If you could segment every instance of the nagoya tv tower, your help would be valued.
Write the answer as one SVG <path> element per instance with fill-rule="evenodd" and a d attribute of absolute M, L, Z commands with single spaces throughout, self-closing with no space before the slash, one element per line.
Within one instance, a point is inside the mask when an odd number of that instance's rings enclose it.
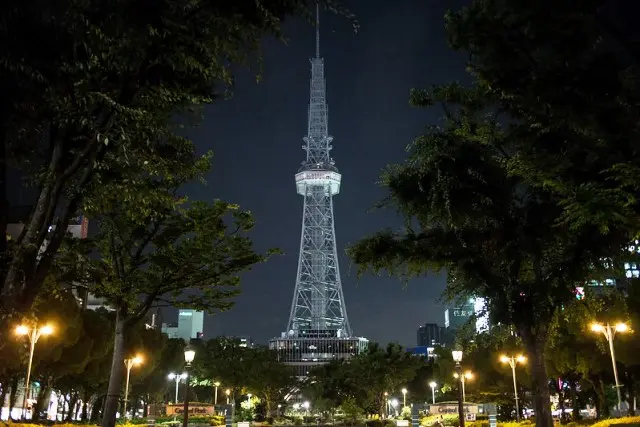
<path fill-rule="evenodd" d="M 279 351 L 280 360 L 295 367 L 296 375 L 305 377 L 311 368 L 333 360 L 352 357 L 366 348 L 367 340 L 363 338 L 353 337 L 347 314 L 341 283 L 334 226 L 333 197 L 340 192 L 341 176 L 330 155 L 332 138 L 328 133 L 328 114 L 324 73 L 324 60 L 320 57 L 319 6 L 316 4 L 316 55 L 311 60 L 310 100 L 308 110 L 308 132 L 302 147 L 307 156 L 295 177 L 297 192 L 304 199 L 300 249 L 293 301 L 286 332 L 280 337 L 270 341 L 270 347 Z"/>

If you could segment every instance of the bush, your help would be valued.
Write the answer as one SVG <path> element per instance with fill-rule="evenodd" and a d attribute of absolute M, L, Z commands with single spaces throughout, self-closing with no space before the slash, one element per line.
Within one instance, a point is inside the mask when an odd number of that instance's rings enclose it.
<path fill-rule="evenodd" d="M 640 426 L 640 416 L 635 416 L 631 417 L 626 417 L 610 419 L 603 420 L 596 423 L 591 426 L 593 427 L 609 427 L 613 425 L 620 426 Z"/>
<path fill-rule="evenodd" d="M 365 421 L 365 423 L 366 427 L 384 427 L 384 425 L 385 425 L 383 421 L 379 419 L 371 419 L 373 420 L 369 420 Z"/>

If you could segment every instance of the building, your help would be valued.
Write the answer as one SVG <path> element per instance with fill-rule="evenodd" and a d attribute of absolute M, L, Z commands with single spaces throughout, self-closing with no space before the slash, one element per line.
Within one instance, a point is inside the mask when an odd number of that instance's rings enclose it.
<path fill-rule="evenodd" d="M 254 344 L 250 336 L 228 336 L 225 338 L 238 342 L 240 347 L 250 348 L 254 348 Z"/>
<path fill-rule="evenodd" d="M 442 342 L 446 344 L 451 344 L 454 342 L 456 333 L 463 327 L 474 321 L 473 327 L 476 333 L 481 333 L 489 331 L 490 326 L 489 321 L 489 314 L 486 305 L 486 299 L 473 297 L 446 309 L 444 314 L 445 320 L 445 329 L 441 333 Z"/>
<path fill-rule="evenodd" d="M 163 323 L 161 329 L 162 333 L 166 333 L 169 338 L 178 338 L 188 342 L 192 339 L 199 339 L 203 338 L 203 332 L 204 312 L 190 309 L 180 309 L 178 313 L 178 324 L 171 324 Z"/>
<path fill-rule="evenodd" d="M 319 12 L 317 7 L 316 14 L 316 55 L 311 60 L 310 100 L 308 110 L 308 131 L 302 147 L 307 156 L 295 177 L 297 193 L 303 197 L 303 214 L 299 260 L 291 311 L 286 331 L 280 337 L 270 340 L 269 347 L 278 351 L 280 360 L 294 367 L 295 375 L 305 377 L 312 368 L 336 359 L 347 359 L 356 355 L 366 348 L 368 341 L 364 338 L 353 336 L 347 315 L 338 262 L 334 223 L 333 197 L 340 192 L 341 176 L 330 155 L 332 138 L 328 132 L 328 118 L 326 98 L 326 85 L 324 75 L 324 60 L 320 57 L 319 42 Z"/>
<path fill-rule="evenodd" d="M 444 313 L 444 320 L 445 328 L 457 330 L 466 325 L 475 314 L 475 298 L 471 298 L 461 303 L 447 308 Z"/>
<path fill-rule="evenodd" d="M 444 332 L 443 327 L 435 323 L 425 323 L 424 325 L 420 326 L 417 331 L 417 347 L 433 347 L 444 344 L 443 336 Z"/>

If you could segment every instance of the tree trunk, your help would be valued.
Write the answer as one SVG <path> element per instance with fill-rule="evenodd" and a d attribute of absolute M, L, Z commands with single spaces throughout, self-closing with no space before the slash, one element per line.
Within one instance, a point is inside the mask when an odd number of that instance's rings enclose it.
<path fill-rule="evenodd" d="M 19 380 L 17 376 L 12 379 L 11 384 L 11 389 L 9 399 L 9 418 L 11 419 L 12 410 L 14 409 L 17 400 L 18 384 Z"/>
<path fill-rule="evenodd" d="M 569 385 L 570 389 L 570 397 L 572 405 L 573 410 L 571 419 L 573 422 L 577 422 L 582 418 L 579 410 L 577 410 L 578 406 L 577 389 L 577 381 L 570 381 L 568 385 Z"/>
<path fill-rule="evenodd" d="M 104 409 L 102 416 L 101 427 L 114 427 L 116 422 L 116 416 L 118 409 L 119 400 L 121 392 L 124 373 L 124 347 L 125 321 L 120 311 L 116 316 L 116 320 L 113 353 L 109 382 Z"/>
<path fill-rule="evenodd" d="M 36 402 L 33 408 L 32 415 L 33 420 L 40 420 L 40 415 L 43 411 L 45 402 L 46 404 L 49 400 L 48 397 L 48 393 L 50 393 L 51 388 L 47 385 L 45 380 L 43 380 L 38 394 Z"/>
<path fill-rule="evenodd" d="M 6 400 L 8 388 L 8 384 L 6 380 L 2 382 L 2 387 L 0 393 L 0 411 L 3 407 L 4 408 Z"/>
<path fill-rule="evenodd" d="M 548 324 L 541 324 L 542 321 L 538 318 L 535 333 L 529 325 L 523 325 L 520 329 L 521 336 L 527 349 L 530 363 L 532 382 L 532 387 L 536 427 L 553 427 L 553 422 L 551 410 L 549 379 L 545 364 L 544 352 L 548 327 Z"/>
<path fill-rule="evenodd" d="M 82 404 L 81 421 L 86 422 L 88 417 L 88 413 L 89 403 L 91 396 L 91 394 L 89 390 L 85 389 L 84 391 L 83 389 Z"/>
<path fill-rule="evenodd" d="M 78 402 L 78 394 L 77 392 L 73 392 L 70 397 L 69 402 L 69 410 L 67 414 L 66 421 L 69 422 L 73 421 L 73 418 L 75 414 L 76 410 L 76 406 Z"/>
<path fill-rule="evenodd" d="M 598 386 L 600 399 L 598 411 L 599 418 L 603 419 L 608 418 L 610 414 L 609 409 L 609 405 L 607 399 L 605 388 L 605 384 L 602 378 L 602 374 L 598 374 L 598 378 L 597 382 Z"/>
<path fill-rule="evenodd" d="M 101 410 L 103 406 L 105 399 L 105 395 L 101 395 L 97 397 L 93 403 L 91 411 L 89 420 L 92 424 L 97 422 L 99 419 L 101 414 Z"/>

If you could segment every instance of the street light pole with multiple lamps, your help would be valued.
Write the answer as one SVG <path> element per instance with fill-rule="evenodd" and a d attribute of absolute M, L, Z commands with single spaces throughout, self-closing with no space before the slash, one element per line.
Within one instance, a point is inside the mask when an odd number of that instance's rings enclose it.
<path fill-rule="evenodd" d="M 35 351 L 35 346 L 41 336 L 49 335 L 53 333 L 53 327 L 49 325 L 45 325 L 41 327 L 31 327 L 24 325 L 19 325 L 15 331 L 17 335 L 26 336 L 28 337 L 30 343 L 30 347 L 25 388 L 23 399 L 22 412 L 22 419 L 26 418 L 27 401 L 30 390 L 30 378 L 32 367 L 34 351 Z"/>
<path fill-rule="evenodd" d="M 136 356 L 133 358 L 124 359 L 124 363 L 126 368 L 126 374 L 125 393 L 123 403 L 123 417 L 126 421 L 127 408 L 129 388 L 130 374 L 132 367 L 141 364 L 143 360 L 141 356 Z"/>
<path fill-rule="evenodd" d="M 466 395 L 465 384 L 468 380 L 472 380 L 473 378 L 473 373 L 469 371 L 467 371 L 463 374 L 454 373 L 454 378 L 459 379 L 460 382 L 462 387 L 462 392 L 463 402 L 466 402 Z"/>
<path fill-rule="evenodd" d="M 604 324 L 594 323 L 590 326 L 592 331 L 603 334 L 608 342 L 610 354 L 612 362 L 617 396 L 617 409 L 620 414 L 621 410 L 621 406 L 622 400 L 618 375 L 614 347 L 614 338 L 616 333 L 624 333 L 629 332 L 629 327 L 624 323 L 618 323 L 612 326 L 608 323 Z"/>
<path fill-rule="evenodd" d="M 516 366 L 518 363 L 522 364 L 526 363 L 526 357 L 521 355 L 515 356 L 510 356 L 502 355 L 500 358 L 501 363 L 508 363 L 512 370 L 513 383 L 516 415 L 517 422 L 520 422 L 520 413 L 518 393 L 517 389 L 516 370 Z"/>
<path fill-rule="evenodd" d="M 179 374 L 171 373 L 167 377 L 171 380 L 175 380 L 175 397 L 174 404 L 178 405 L 178 400 L 179 386 L 180 380 L 185 379 L 186 379 L 187 375 L 186 373 Z"/>

